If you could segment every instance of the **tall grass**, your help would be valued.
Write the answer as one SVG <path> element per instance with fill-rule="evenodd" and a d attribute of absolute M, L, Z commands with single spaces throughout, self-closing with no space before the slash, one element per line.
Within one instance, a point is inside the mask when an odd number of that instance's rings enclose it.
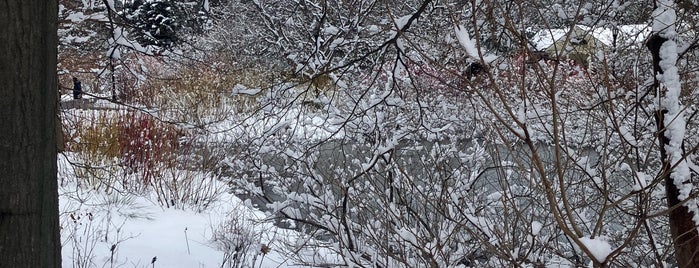
<path fill-rule="evenodd" d="M 190 163 L 183 163 L 193 158 L 188 156 L 194 153 L 192 139 L 188 132 L 168 123 L 161 122 L 151 115 L 142 112 L 130 110 L 106 111 L 77 111 L 68 118 L 66 126 L 66 152 L 72 155 L 75 160 L 73 167 L 78 185 L 108 192 L 116 191 L 142 195 L 152 194 L 161 205 L 178 207 L 193 206 L 199 209 L 205 207 L 222 192 L 217 181 L 219 177 L 213 171 L 200 169 Z"/>
<path fill-rule="evenodd" d="M 251 71 L 242 70 L 230 71 L 222 71 L 209 66 L 193 65 L 191 66 L 182 66 L 173 70 L 157 74 L 151 79 L 141 84 L 135 89 L 131 90 L 127 99 L 134 104 L 157 109 L 160 115 L 171 121 L 202 127 L 223 121 L 232 114 L 254 111 L 259 108 L 254 95 L 235 95 L 232 90 L 238 85 L 254 88 L 268 88 L 271 84 L 265 75 Z"/>

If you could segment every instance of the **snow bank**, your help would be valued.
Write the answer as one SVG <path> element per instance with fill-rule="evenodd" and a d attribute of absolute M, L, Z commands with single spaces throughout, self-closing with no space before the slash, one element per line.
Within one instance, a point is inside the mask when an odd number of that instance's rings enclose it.
<path fill-rule="evenodd" d="M 77 185 L 76 169 L 71 165 L 76 161 L 69 152 L 58 158 L 59 176 L 63 182 L 59 189 L 59 200 L 62 253 L 62 267 L 221 267 L 225 259 L 224 253 L 214 239 L 214 233 L 233 238 L 240 234 L 222 231 L 216 232 L 224 223 L 233 219 L 245 227 L 239 232 L 249 232 L 255 234 L 253 241 L 248 245 L 253 252 L 245 254 L 249 263 L 256 254 L 255 267 L 286 267 L 291 264 L 285 254 L 280 252 L 283 247 L 279 238 L 290 239 L 297 236 L 293 231 L 278 228 L 263 220 L 267 217 L 263 212 L 251 208 L 234 195 L 225 193 L 203 210 L 164 208 L 154 202 L 154 197 L 116 191 L 108 193 Z M 266 254 L 261 254 L 262 244 L 270 251 Z M 224 182 L 210 187 L 227 187 Z"/>

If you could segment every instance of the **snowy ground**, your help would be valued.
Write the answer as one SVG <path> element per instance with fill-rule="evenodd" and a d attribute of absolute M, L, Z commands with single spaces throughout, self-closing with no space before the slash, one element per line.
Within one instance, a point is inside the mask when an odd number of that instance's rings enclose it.
<path fill-rule="evenodd" d="M 224 194 L 213 204 L 203 211 L 199 212 L 189 209 L 164 208 L 145 197 L 116 193 L 108 194 L 92 190 L 81 189 L 74 183 L 68 183 L 59 187 L 61 219 L 61 228 L 63 267 L 222 267 L 225 255 L 216 244 L 214 233 L 228 220 L 234 219 L 240 223 L 241 231 L 254 237 L 243 237 L 252 241 L 248 244 L 250 251 L 246 256 L 249 264 L 256 257 L 254 267 L 286 267 L 290 266 L 285 257 L 275 249 L 281 241 L 277 241 L 277 237 L 287 238 L 290 231 L 278 228 L 260 222 L 266 216 L 261 212 L 250 209 L 242 204 L 241 200 L 230 194 Z M 263 245 L 270 248 L 270 252 L 263 256 L 260 251 Z M 59 157 L 60 167 L 68 167 L 64 157 Z M 237 238 L 235 233 L 228 233 L 229 238 Z"/>
<path fill-rule="evenodd" d="M 133 193 L 102 185 L 99 190 L 78 178 L 76 174 L 81 161 L 74 152 L 66 152 L 58 156 L 60 217 L 63 267 L 286 267 L 294 266 L 282 252 L 283 244 L 293 240 L 295 232 L 278 228 L 263 220 L 268 216 L 263 212 L 253 209 L 234 195 L 228 193 L 225 183 L 210 186 L 219 189 L 216 199 L 206 207 L 167 208 L 158 203 L 154 193 Z M 62 98 L 62 107 L 71 111 L 63 114 L 63 120 L 77 122 L 75 117 L 107 110 L 119 110 L 117 106 L 105 104 L 90 97 L 75 101 L 65 94 Z M 245 265 L 235 266 L 232 255 L 238 245 L 242 254 L 234 258 Z M 207 174 L 193 175 L 205 181 Z M 111 189 L 108 194 L 104 189 Z M 231 250 L 225 251 L 227 245 Z M 116 178 L 122 175 L 114 174 Z"/>

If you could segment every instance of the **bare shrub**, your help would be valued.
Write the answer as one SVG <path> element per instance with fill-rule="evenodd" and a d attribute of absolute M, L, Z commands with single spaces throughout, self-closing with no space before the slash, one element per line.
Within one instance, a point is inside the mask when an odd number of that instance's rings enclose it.
<path fill-rule="evenodd" d="M 217 249 L 223 252 L 222 267 L 236 268 L 243 267 L 253 267 L 259 255 L 264 256 L 271 249 L 266 245 L 261 243 L 262 231 L 258 228 L 253 227 L 253 219 L 243 211 L 239 209 L 230 212 L 226 221 L 215 227 L 211 240 Z"/>

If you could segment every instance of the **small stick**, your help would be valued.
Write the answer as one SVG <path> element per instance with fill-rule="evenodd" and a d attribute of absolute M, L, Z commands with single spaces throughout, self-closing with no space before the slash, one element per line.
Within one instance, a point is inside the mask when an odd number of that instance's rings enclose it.
<path fill-rule="evenodd" d="M 184 230 L 184 231 L 186 242 L 188 253 L 188 255 L 191 255 L 190 249 L 188 241 L 187 232 L 187 226 Z"/>

